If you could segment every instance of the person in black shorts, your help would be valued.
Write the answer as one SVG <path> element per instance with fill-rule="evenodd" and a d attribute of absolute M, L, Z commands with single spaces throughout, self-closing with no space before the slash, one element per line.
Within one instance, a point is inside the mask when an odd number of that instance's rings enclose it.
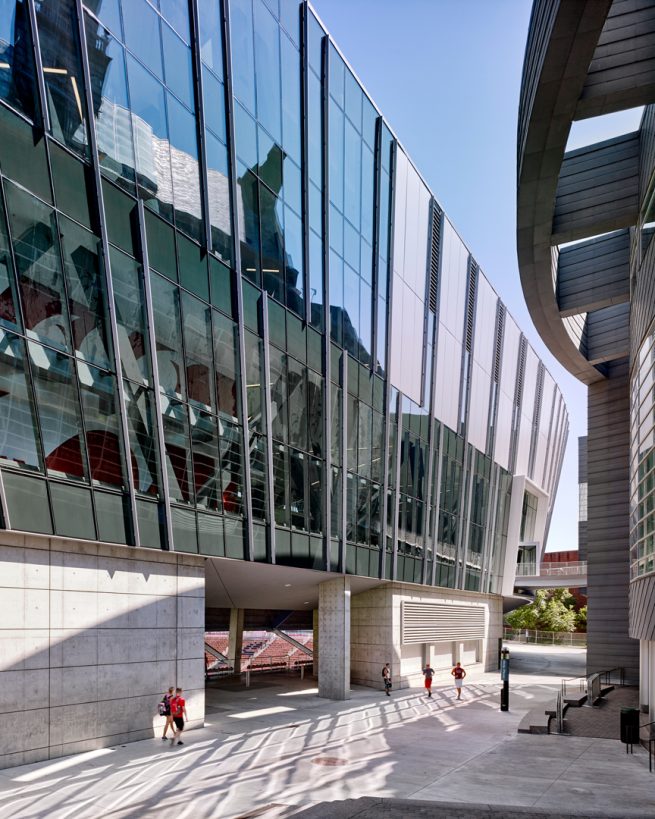
<path fill-rule="evenodd" d="M 184 745 L 180 738 L 185 726 L 185 720 L 188 721 L 185 700 L 182 696 L 183 692 L 181 688 L 177 688 L 175 692 L 175 696 L 171 701 L 171 714 L 176 728 L 173 737 L 170 741 L 172 746 L 177 738 L 177 745 Z"/>
<path fill-rule="evenodd" d="M 164 741 L 168 738 L 167 734 L 169 727 L 174 735 L 175 731 L 172 714 L 171 713 L 171 701 L 174 697 L 175 691 L 175 687 L 170 687 L 167 692 L 162 698 L 161 702 L 164 707 L 162 716 L 165 716 L 165 724 L 162 737 Z"/>
<path fill-rule="evenodd" d="M 435 673 L 433 668 L 431 668 L 430 664 L 426 662 L 426 665 L 422 672 L 424 676 L 424 685 L 427 693 L 427 697 L 430 698 L 432 697 L 431 687 L 432 685 L 432 679 Z"/>
<path fill-rule="evenodd" d="M 390 664 L 386 663 L 382 670 L 382 676 L 384 681 L 385 691 L 387 696 L 390 696 L 390 692 L 392 685 Z"/>

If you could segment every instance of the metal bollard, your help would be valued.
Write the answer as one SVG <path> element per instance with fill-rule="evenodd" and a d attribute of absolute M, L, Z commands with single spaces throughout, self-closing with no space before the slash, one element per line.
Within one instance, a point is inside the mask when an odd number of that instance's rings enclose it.
<path fill-rule="evenodd" d="M 250 686 L 250 670 L 248 667 L 246 670 L 246 688 L 249 688 Z"/>
<path fill-rule="evenodd" d="M 301 665 L 300 670 L 300 676 L 301 680 L 304 680 L 304 665 Z"/>

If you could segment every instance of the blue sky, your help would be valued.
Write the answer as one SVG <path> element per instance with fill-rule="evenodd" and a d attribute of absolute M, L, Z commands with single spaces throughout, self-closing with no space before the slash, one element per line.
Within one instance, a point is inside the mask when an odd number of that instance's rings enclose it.
<path fill-rule="evenodd" d="M 563 391 L 570 415 L 570 436 L 548 543 L 549 551 L 577 547 L 577 436 L 586 434 L 586 388 L 564 370 L 543 345 L 530 320 L 520 286 L 516 254 L 515 213 L 516 187 L 516 132 L 519 88 L 531 3 L 527 0 L 313 0 L 314 8 L 397 135 L 475 257 Z M 608 136 L 596 121 L 584 124 L 575 134 L 579 146 Z"/>

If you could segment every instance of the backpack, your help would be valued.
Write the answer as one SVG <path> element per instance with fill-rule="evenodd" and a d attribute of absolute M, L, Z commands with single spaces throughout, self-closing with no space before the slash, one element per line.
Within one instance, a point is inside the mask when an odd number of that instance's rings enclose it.
<path fill-rule="evenodd" d="M 163 700 L 159 702 L 157 707 L 159 716 L 164 716 L 166 712 L 166 705 L 164 701 Z"/>

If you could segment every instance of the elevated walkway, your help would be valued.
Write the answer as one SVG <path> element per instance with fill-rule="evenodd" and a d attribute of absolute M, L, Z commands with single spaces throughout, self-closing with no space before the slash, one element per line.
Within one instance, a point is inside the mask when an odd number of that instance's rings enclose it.
<path fill-rule="evenodd" d="M 518 564 L 516 568 L 515 587 L 535 589 L 540 588 L 583 588 L 587 586 L 587 561 L 577 561 L 566 563 L 549 563 L 543 562 L 539 565 L 533 563 L 529 564 Z"/>

